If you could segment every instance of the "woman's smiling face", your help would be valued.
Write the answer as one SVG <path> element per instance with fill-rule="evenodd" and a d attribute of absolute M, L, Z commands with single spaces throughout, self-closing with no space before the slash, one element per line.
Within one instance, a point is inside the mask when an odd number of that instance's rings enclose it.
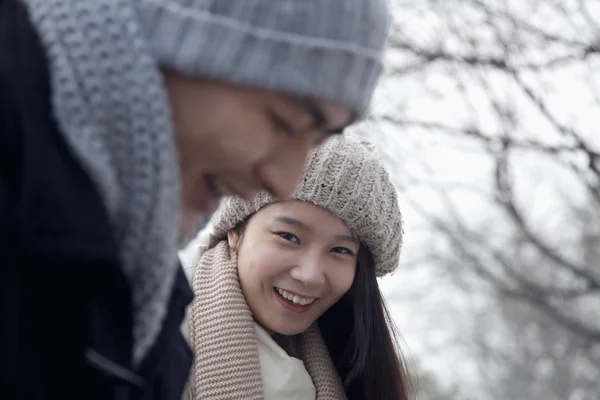
<path fill-rule="evenodd" d="M 228 238 L 230 246 L 238 251 L 238 272 L 243 293 L 256 320 L 267 329 L 285 335 L 293 335 L 303 332 L 350 289 L 355 275 L 359 242 L 340 219 L 328 211 L 311 203 L 298 201 L 286 201 L 265 206 L 251 217 L 242 233 L 230 232 Z"/>

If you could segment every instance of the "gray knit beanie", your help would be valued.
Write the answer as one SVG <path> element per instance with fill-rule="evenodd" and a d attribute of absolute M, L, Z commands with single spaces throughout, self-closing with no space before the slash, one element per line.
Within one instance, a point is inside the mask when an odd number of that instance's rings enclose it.
<path fill-rule="evenodd" d="M 299 96 L 328 99 L 341 102 L 359 114 L 365 114 L 382 69 L 382 54 L 389 27 L 389 18 L 386 0 L 135 0 L 141 24 L 153 53 L 160 64 L 192 76 L 200 76 L 281 91 Z"/>
<path fill-rule="evenodd" d="M 372 145 L 365 140 L 352 135 L 347 134 L 332 138 L 314 150 L 308 160 L 303 177 L 292 198 L 297 200 L 308 201 L 328 210 L 342 220 L 347 226 L 371 252 L 374 258 L 376 274 L 380 277 L 394 271 L 398 265 L 403 235 L 402 218 L 398 203 L 396 191 L 387 172 L 380 163 Z M 246 200 L 238 196 L 233 196 L 223 200 L 219 209 L 213 218 L 213 236 L 220 237 L 224 235 L 261 208 L 277 200 L 263 190 L 251 200 Z"/>

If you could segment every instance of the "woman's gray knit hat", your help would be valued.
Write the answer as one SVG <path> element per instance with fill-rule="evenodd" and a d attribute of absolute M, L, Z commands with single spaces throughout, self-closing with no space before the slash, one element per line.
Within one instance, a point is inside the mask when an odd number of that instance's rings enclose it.
<path fill-rule="evenodd" d="M 399 208 L 396 191 L 387 172 L 381 164 L 373 146 L 365 140 L 356 136 L 347 134 L 342 136 L 332 138 L 314 150 L 308 160 L 303 177 L 292 198 L 297 200 L 308 201 L 328 210 L 342 220 L 347 226 L 371 252 L 374 258 L 376 273 L 379 278 L 395 270 L 399 261 L 403 235 L 402 215 Z M 221 237 L 264 206 L 277 201 L 264 190 L 250 200 L 235 196 L 224 199 L 212 222 L 214 236 Z"/>
<path fill-rule="evenodd" d="M 364 114 L 369 104 L 375 87 L 382 70 L 382 55 L 389 29 L 389 11 L 385 0 L 135 0 L 136 7 L 151 50 L 161 65 L 172 68 L 188 75 L 205 77 L 282 91 L 293 95 L 327 99 L 341 102 L 359 114 Z"/>

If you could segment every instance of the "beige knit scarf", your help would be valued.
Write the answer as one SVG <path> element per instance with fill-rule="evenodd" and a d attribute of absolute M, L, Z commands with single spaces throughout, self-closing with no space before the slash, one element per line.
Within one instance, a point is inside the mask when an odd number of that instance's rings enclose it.
<path fill-rule="evenodd" d="M 237 253 L 231 250 L 226 239 L 215 247 L 204 252 L 197 267 L 192 280 L 195 297 L 191 307 L 190 337 L 195 356 L 190 382 L 194 400 L 203 399 L 239 399 L 258 400 L 263 399 L 262 379 L 259 360 L 258 345 L 254 330 L 254 320 L 241 289 L 237 269 Z M 346 398 L 340 378 L 336 371 L 318 327 L 316 323 L 298 337 L 299 357 L 303 361 L 316 389 L 316 400 L 338 400 Z"/>

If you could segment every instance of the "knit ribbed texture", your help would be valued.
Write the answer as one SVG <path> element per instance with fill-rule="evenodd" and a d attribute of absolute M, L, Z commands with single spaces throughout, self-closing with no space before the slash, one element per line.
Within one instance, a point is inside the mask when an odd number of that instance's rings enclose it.
<path fill-rule="evenodd" d="M 195 271 L 192 281 L 195 297 L 191 307 L 190 338 L 195 356 L 192 374 L 190 380 L 193 399 L 228 400 L 236 399 L 253 400 L 263 400 L 262 382 L 257 340 L 254 331 L 254 321 L 240 286 L 237 265 L 237 253 L 231 250 L 228 243 L 225 239 L 211 249 L 204 252 Z M 342 400 L 346 398 L 341 381 L 334 367 L 316 323 L 300 336 L 300 356 L 315 386 L 317 400 Z"/>
<path fill-rule="evenodd" d="M 386 0 L 136 0 L 136 5 L 149 42 L 160 63 L 189 75 L 213 78 L 277 90 L 300 96 L 315 97 L 338 101 L 360 114 L 366 111 L 382 69 L 383 50 L 388 34 L 389 18 Z"/>
<path fill-rule="evenodd" d="M 326 399 L 345 399 L 346 396 L 343 390 L 343 385 L 332 361 L 328 350 L 317 324 L 315 323 L 300 335 L 300 341 L 301 357 L 316 389 L 316 396 L 317 400 Z"/>
<path fill-rule="evenodd" d="M 292 198 L 313 203 L 328 210 L 342 220 L 347 226 L 373 254 L 377 276 L 382 276 L 395 270 L 399 261 L 403 235 L 402 218 L 397 199 L 396 191 L 387 172 L 381 164 L 372 145 L 363 139 L 350 134 L 332 138 L 312 152 L 306 165 L 304 174 Z M 223 200 L 221 206 L 213 218 L 214 235 L 218 237 L 233 229 L 246 218 L 266 205 L 276 200 L 266 192 L 260 192 L 255 198 L 248 200 L 235 196 Z"/>
<path fill-rule="evenodd" d="M 114 229 L 114 234 L 120 249 L 123 271 L 132 288 L 133 316 L 133 360 L 136 365 L 154 342 L 161 328 L 176 271 L 179 218 L 179 172 L 167 98 L 154 60 L 145 47 L 145 40 L 136 22 L 135 13 L 129 0 L 27 0 L 28 11 L 46 49 L 51 75 L 53 111 L 61 130 L 74 153 L 94 181 L 102 196 Z"/>

